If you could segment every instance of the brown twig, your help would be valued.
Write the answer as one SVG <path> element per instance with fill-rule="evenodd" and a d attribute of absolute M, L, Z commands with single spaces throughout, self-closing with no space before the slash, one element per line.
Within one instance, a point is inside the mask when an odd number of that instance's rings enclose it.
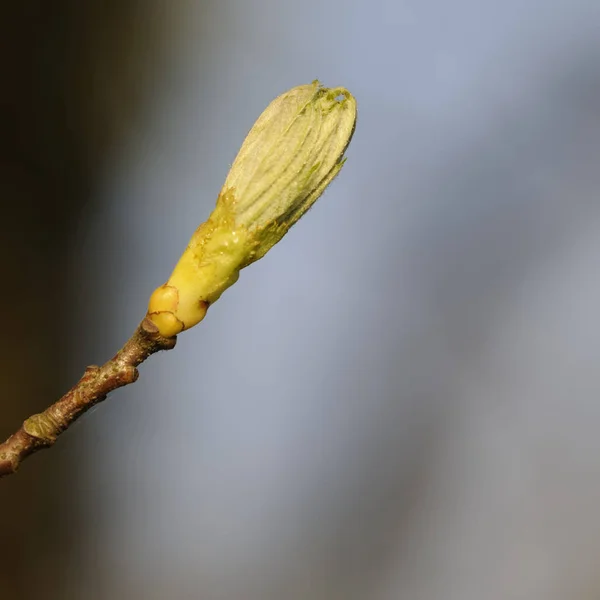
<path fill-rule="evenodd" d="M 0 445 L 0 477 L 15 473 L 23 460 L 39 450 L 52 446 L 59 435 L 69 427 L 76 419 L 93 406 L 104 399 L 111 391 L 137 381 L 138 371 L 136 367 L 153 354 L 159 351 L 172 349 L 176 342 L 176 337 L 166 338 L 160 335 L 157 327 L 146 317 L 119 352 L 101 367 L 94 366 L 88 367 L 79 382 L 60 399 L 41 413 L 33 415 L 24 421 L 20 429 Z"/>

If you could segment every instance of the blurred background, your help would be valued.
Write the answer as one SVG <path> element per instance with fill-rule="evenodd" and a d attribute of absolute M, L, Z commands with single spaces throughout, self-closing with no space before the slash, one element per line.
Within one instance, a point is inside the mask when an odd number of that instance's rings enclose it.
<path fill-rule="evenodd" d="M 22 599 L 383 600 L 592 600 L 600 598 L 600 199 L 600 4 L 595 0 L 354 0 L 176 0 L 30 1 L 4 6 L 1 39 L 0 236 L 4 343 L 0 346 L 1 436 L 9 436 L 30 413 L 41 410 L 75 382 L 86 365 L 103 362 L 119 348 L 143 316 L 150 291 L 165 281 L 196 226 L 207 217 L 244 135 L 270 100 L 289 88 L 319 78 L 328 86 L 346 85 L 359 101 L 359 121 L 343 172 L 311 212 L 266 258 L 247 269 L 198 327 L 180 337 L 176 350 L 149 359 L 135 385 L 119 391 L 67 432 L 53 449 L 27 460 L 17 475 L 0 482 L 0 598 Z"/>

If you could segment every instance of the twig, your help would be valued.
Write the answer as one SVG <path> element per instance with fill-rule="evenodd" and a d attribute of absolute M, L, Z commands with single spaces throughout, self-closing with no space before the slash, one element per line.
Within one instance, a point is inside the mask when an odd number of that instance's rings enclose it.
<path fill-rule="evenodd" d="M 157 327 L 146 317 L 119 352 L 101 367 L 95 366 L 88 367 L 79 382 L 60 399 L 41 413 L 33 415 L 24 421 L 23 425 L 0 446 L 0 477 L 15 473 L 23 460 L 39 450 L 52 446 L 59 435 L 69 427 L 76 419 L 93 406 L 105 399 L 110 392 L 118 388 L 135 382 L 138 377 L 138 371 L 136 367 L 153 354 L 159 351 L 172 349 L 176 343 L 176 337 L 167 338 L 160 335 Z"/>
<path fill-rule="evenodd" d="M 195 232 L 167 282 L 154 291 L 149 301 L 147 316 L 119 353 L 102 367 L 89 367 L 79 382 L 57 402 L 42 413 L 29 417 L 17 432 L 0 445 L 0 477 L 14 473 L 25 458 L 40 449 L 52 446 L 59 435 L 82 414 L 117 388 L 134 382 L 138 376 L 137 366 L 155 352 L 174 348 L 177 334 L 201 322 L 209 306 L 238 279 L 240 270 L 263 257 L 310 208 L 340 171 L 345 161 L 344 154 L 353 135 L 356 122 L 356 101 L 345 88 L 325 88 L 316 81 L 311 84 L 295 87 L 269 104 L 247 136 L 230 170 L 211 216 Z"/>

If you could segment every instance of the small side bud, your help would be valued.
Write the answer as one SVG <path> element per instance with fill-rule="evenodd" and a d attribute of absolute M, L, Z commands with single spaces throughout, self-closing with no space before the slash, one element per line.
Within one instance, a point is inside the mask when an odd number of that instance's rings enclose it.
<path fill-rule="evenodd" d="M 324 88 L 316 82 L 294 88 L 274 100 L 261 115 L 248 134 L 230 170 L 213 211 L 208 220 L 197 229 L 168 281 L 153 293 L 149 303 L 148 316 L 157 326 L 162 335 L 170 337 L 198 323 L 205 315 L 209 305 L 218 299 L 225 289 L 237 281 L 241 269 L 262 257 L 314 203 L 339 172 L 345 162 L 344 155 L 354 131 L 356 120 L 356 101 L 345 88 Z"/>

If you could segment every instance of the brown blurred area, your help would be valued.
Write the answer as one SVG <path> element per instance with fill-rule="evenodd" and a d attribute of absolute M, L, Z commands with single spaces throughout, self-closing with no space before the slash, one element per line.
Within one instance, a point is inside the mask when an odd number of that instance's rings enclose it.
<path fill-rule="evenodd" d="M 140 4 L 126 0 L 80 2 L 76 0 L 51 2 L 39 0 L 4 5 L 0 37 L 0 63 L 2 71 L 0 173 L 2 203 L 0 267 L 3 283 L 0 305 L 4 316 L 0 366 L 1 404 L 0 434 L 4 439 L 30 414 L 41 410 L 67 386 L 64 364 L 68 351 L 69 318 L 66 309 L 73 299 L 66 297 L 68 271 L 69 257 L 74 251 L 69 233 L 74 230 L 82 207 L 89 201 L 91 187 L 107 156 L 127 131 L 128 124 L 138 109 L 153 62 L 151 54 L 160 52 L 159 34 L 146 24 L 143 44 L 136 34 L 141 10 Z M 61 560 L 77 526 L 76 502 L 68 502 L 72 475 L 67 476 L 60 442 L 52 451 L 32 457 L 15 476 L 2 481 L 0 495 L 1 542 L 0 547 L 0 597 L 14 600 L 37 597 L 58 598 L 66 569 Z"/>

